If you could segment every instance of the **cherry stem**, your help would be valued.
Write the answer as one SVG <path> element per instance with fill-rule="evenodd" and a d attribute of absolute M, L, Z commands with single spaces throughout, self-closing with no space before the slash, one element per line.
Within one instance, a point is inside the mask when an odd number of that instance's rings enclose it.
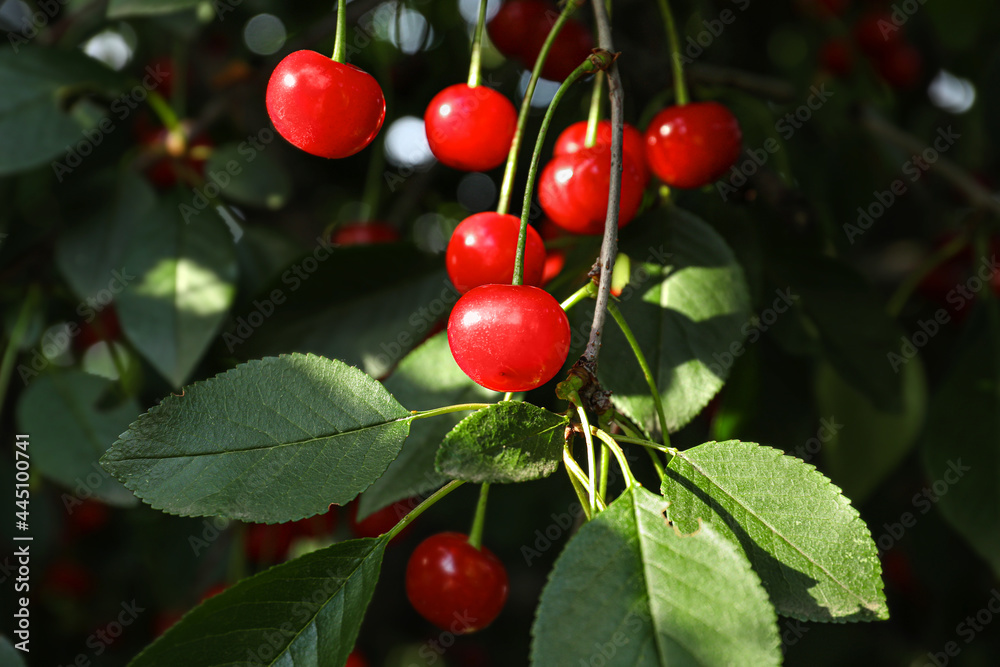
<path fill-rule="evenodd" d="M 380 538 L 385 540 L 387 543 L 397 535 L 429 508 L 463 484 L 464 482 L 460 480 L 453 480 L 430 496 L 407 514 L 390 530 Z"/>
<path fill-rule="evenodd" d="M 600 454 L 599 469 L 600 467 L 599 497 L 607 497 L 607 491 L 610 462 L 609 448 L 606 445 L 601 447 Z"/>
<path fill-rule="evenodd" d="M 180 128 L 180 122 L 177 114 L 171 106 L 160 93 L 154 90 L 149 90 L 147 97 L 147 102 L 153 111 L 167 130 L 172 133 L 177 132 Z"/>
<path fill-rule="evenodd" d="M 673 15 L 668 0 L 658 0 L 661 13 L 665 23 L 665 27 L 669 42 L 671 63 L 673 73 L 676 103 L 680 105 L 688 104 L 689 98 L 683 72 L 681 51 Z"/>
<path fill-rule="evenodd" d="M 588 283 L 580 288 L 560 304 L 561 308 L 565 311 L 569 310 L 578 303 L 589 297 L 592 298 L 595 293 L 593 283 L 588 281 Z"/>
<path fill-rule="evenodd" d="M 32 285 L 29 289 L 11 333 L 0 364 L 0 409 L 3 406 L 9 382 L 13 372 L 16 359 L 23 339 L 27 333 L 32 316 L 41 297 L 40 288 L 36 285 Z"/>
<path fill-rule="evenodd" d="M 567 90 L 580 78 L 612 63 L 614 58 L 611 54 L 603 51 L 593 53 L 576 68 L 559 87 L 546 110 L 536 141 L 529 168 L 522 209 L 519 236 L 512 285 L 523 285 L 523 257 L 525 249 L 529 216 L 532 206 L 533 191 L 547 131 L 557 108 Z"/>
<path fill-rule="evenodd" d="M 480 488 L 480 492 L 476 510 L 472 527 L 469 534 L 468 543 L 477 549 L 481 549 L 482 545 L 482 539 L 484 528 L 488 496 L 490 485 L 489 483 L 483 483 Z"/>
<path fill-rule="evenodd" d="M 587 516 L 588 520 L 594 517 L 590 509 L 588 497 L 589 495 L 587 476 L 572 455 L 571 449 L 567 446 L 564 449 L 563 459 L 567 470 L 568 475 L 576 490 L 582 506 Z M 597 496 L 597 508 L 601 511 L 607 508 L 606 503 L 602 497 Z"/>
<path fill-rule="evenodd" d="M 595 75 L 593 85 L 585 138 L 585 147 L 593 147 L 596 143 L 598 126 L 602 115 L 602 109 L 604 72 L 600 71 Z"/>
<path fill-rule="evenodd" d="M 570 397 L 576 408 L 582 424 L 586 446 L 588 467 L 589 499 L 591 512 L 596 514 L 597 508 L 596 496 L 597 492 L 596 471 L 595 453 L 589 420 L 585 410 L 582 406 L 582 402 L 578 394 L 575 391 Z"/>
<path fill-rule="evenodd" d="M 664 466 L 653 449 L 645 449 L 653 465 L 661 479 L 664 477 Z M 616 424 L 622 428 L 625 432 L 635 438 L 645 441 L 645 439 L 640 437 L 640 434 L 620 420 L 616 420 Z M 663 445 L 657 445 L 657 448 L 664 450 Z M 620 440 L 623 438 L 615 436 Z"/>
<path fill-rule="evenodd" d="M 571 14 L 582 5 L 584 0 L 568 0 L 565 6 L 553 25 L 541 49 L 529 79 L 521 105 L 513 138 L 507 160 L 498 203 L 497 212 L 503 214 L 507 213 L 509 206 L 513 181 L 517 166 L 518 156 L 527 119 L 530 109 L 530 104 L 537 82 L 552 45 L 559 33 Z"/>
<path fill-rule="evenodd" d="M 362 200 L 364 207 L 364 214 L 362 222 L 367 222 L 375 218 L 377 214 L 378 204 L 381 198 L 382 180 L 381 175 L 384 169 L 385 160 L 383 147 L 385 132 L 380 132 L 375 139 L 373 150 L 369 152 L 369 160 Z"/>
<path fill-rule="evenodd" d="M 669 446 L 669 436 L 661 396 L 658 390 L 653 373 L 630 327 L 615 302 L 609 300 L 607 307 L 609 312 L 625 336 L 639 364 L 651 393 L 665 446 Z"/>
<path fill-rule="evenodd" d="M 481 56 L 483 33 L 487 8 L 488 0 L 480 0 L 479 13 L 473 39 L 472 46 L 468 79 L 467 84 L 470 88 L 474 88 L 480 85 L 481 79 Z"/>
<path fill-rule="evenodd" d="M 587 346 L 580 360 L 595 375 L 606 316 L 617 250 L 617 241 L 623 159 L 623 134 L 624 130 L 623 89 L 616 62 L 607 69 L 611 114 L 611 163 L 608 204 L 599 262 L 599 283 L 594 314 Z M 600 48 L 610 52 L 614 49 L 609 19 L 604 2 L 592 2 Z"/>
<path fill-rule="evenodd" d="M 663 452 L 671 456 L 675 456 L 679 454 L 679 450 L 669 446 L 665 446 L 650 440 L 638 437 L 623 435 L 615 435 L 615 439 L 620 442 L 640 445 L 649 449 Z"/>
<path fill-rule="evenodd" d="M 412 411 L 411 416 L 404 419 L 414 420 L 438 416 L 451 413 L 465 411 L 475 411 L 489 407 L 494 404 L 484 403 L 469 403 L 465 404 L 458 404 L 425 411 Z"/>
<path fill-rule="evenodd" d="M 347 32 L 346 7 L 347 0 L 338 0 L 336 23 L 336 35 L 333 55 L 332 60 L 339 63 L 344 63 L 346 54 Z"/>
<path fill-rule="evenodd" d="M 894 318 L 898 317 L 915 290 L 924 279 L 939 265 L 956 255 L 968 245 L 970 239 L 968 230 L 960 234 L 930 255 L 924 263 L 902 283 L 889 299 L 886 308 L 888 314 Z"/>
<path fill-rule="evenodd" d="M 605 444 L 617 460 L 622 472 L 626 479 L 626 489 L 630 488 L 638 483 L 634 476 L 621 448 L 615 440 L 608 434 L 602 430 L 594 428 L 592 433 Z"/>

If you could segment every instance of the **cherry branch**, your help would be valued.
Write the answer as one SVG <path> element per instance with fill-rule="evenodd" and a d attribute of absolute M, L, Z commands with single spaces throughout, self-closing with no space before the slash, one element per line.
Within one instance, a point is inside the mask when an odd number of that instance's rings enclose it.
<path fill-rule="evenodd" d="M 611 148 L 611 169 L 607 215 L 598 266 L 599 282 L 595 310 L 588 343 L 580 362 L 592 373 L 596 375 L 596 368 L 607 312 L 612 276 L 617 250 L 617 240 L 623 158 L 623 133 L 624 129 L 623 104 L 623 91 L 617 63 L 612 63 L 607 71 L 611 116 L 612 137 Z M 614 54 L 610 22 L 605 4 L 600 0 L 594 0 L 592 4 L 597 28 L 599 47 Z"/>

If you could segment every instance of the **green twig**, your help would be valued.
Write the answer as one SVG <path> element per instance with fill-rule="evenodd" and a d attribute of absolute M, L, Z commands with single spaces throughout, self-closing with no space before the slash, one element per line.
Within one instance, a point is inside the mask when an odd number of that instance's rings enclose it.
<path fill-rule="evenodd" d="M 424 512 L 440 500 L 463 484 L 464 482 L 460 480 L 453 480 L 430 496 L 407 514 L 388 532 L 384 538 L 387 542 L 397 535 Z"/>
<path fill-rule="evenodd" d="M 338 0 L 336 30 L 336 36 L 332 60 L 339 63 L 345 63 L 347 37 L 346 0 Z M 400 12 L 397 7 L 397 14 Z"/>
<path fill-rule="evenodd" d="M 488 0 L 480 0 L 479 12 L 471 50 L 470 65 L 467 84 L 470 88 L 474 88 L 480 85 L 481 77 L 481 57 L 483 30 L 484 29 Z"/>
<path fill-rule="evenodd" d="M 458 404 L 425 411 L 413 411 L 407 419 L 414 420 L 438 416 L 451 413 L 465 411 L 474 411 L 489 407 L 494 404 L 484 403 L 468 403 L 466 404 Z"/>
<path fill-rule="evenodd" d="M 661 13 L 664 20 L 669 43 L 671 63 L 673 73 L 676 103 L 680 105 L 688 104 L 689 98 L 683 72 L 681 50 L 674 19 L 668 0 L 658 0 Z"/>
<path fill-rule="evenodd" d="M 596 142 L 598 128 L 601 117 L 603 96 L 603 83 L 605 75 L 603 71 L 599 71 L 594 77 L 592 93 L 588 117 L 585 139 L 585 146 L 590 147 L 594 146 Z"/>
<path fill-rule="evenodd" d="M 472 527 L 469 534 L 468 543 L 477 549 L 481 549 L 489 489 L 490 485 L 487 483 L 483 483 L 480 489 L 480 493 Z"/>

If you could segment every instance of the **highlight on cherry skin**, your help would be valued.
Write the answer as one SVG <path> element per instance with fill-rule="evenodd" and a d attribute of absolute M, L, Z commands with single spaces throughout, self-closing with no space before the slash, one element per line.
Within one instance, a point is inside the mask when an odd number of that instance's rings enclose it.
<path fill-rule="evenodd" d="M 695 189 L 714 182 L 736 163 L 741 150 L 742 134 L 738 121 L 729 109 L 719 103 L 708 101 L 668 107 L 655 115 L 645 133 L 645 143 L 647 164 L 654 174 L 668 186 L 683 189 Z"/>
<path fill-rule="evenodd" d="M 425 112 L 425 128 L 431 151 L 440 162 L 450 167 L 466 171 L 488 171 L 502 164 L 507 157 L 515 131 L 517 120 L 517 113 L 511 101 L 504 95 L 486 86 L 469 87 L 465 82 L 446 87 L 432 99 Z"/>
<path fill-rule="evenodd" d="M 521 220 L 514 215 L 491 212 L 481 212 L 468 217 L 457 226 L 449 241 L 445 258 L 448 275 L 458 292 L 463 294 L 476 287 L 487 284 L 508 284 L 512 282 Z M 546 254 L 542 238 L 533 227 L 528 226 L 525 246 L 523 284 L 538 286 L 542 284 Z"/>
<path fill-rule="evenodd" d="M 530 391 L 544 384 L 555 376 L 566 361 L 570 344 L 570 329 L 567 316 L 553 296 L 540 288 L 526 285 L 489 284 L 477 287 L 460 297 L 450 315 L 447 329 L 450 349 L 457 364 L 473 381 L 491 390 L 506 392 Z"/>
<path fill-rule="evenodd" d="M 386 111 L 384 95 L 377 81 L 368 73 L 350 64 L 337 62 L 315 51 L 301 49 L 286 56 L 273 71 L 267 86 L 266 107 L 275 129 L 290 143 L 311 154 L 327 158 L 342 158 L 351 156 L 368 146 L 380 130 Z"/>
<path fill-rule="evenodd" d="M 457 634 L 467 634 L 483 629 L 495 620 L 502 610 L 507 599 L 509 587 L 507 572 L 502 562 L 484 546 L 480 550 L 469 544 L 466 535 L 446 531 L 427 538 L 412 553 L 407 565 L 405 581 L 407 597 L 414 608 L 420 615 L 441 629 Z"/>

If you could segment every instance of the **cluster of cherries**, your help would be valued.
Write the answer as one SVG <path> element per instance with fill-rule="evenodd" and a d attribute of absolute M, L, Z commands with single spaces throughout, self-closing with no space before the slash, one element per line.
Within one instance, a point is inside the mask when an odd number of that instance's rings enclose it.
<path fill-rule="evenodd" d="M 446 269 L 460 296 L 451 313 L 447 328 L 450 348 L 457 364 L 475 383 L 499 392 L 531 391 L 552 379 L 565 363 L 571 341 L 567 314 L 545 289 L 547 255 L 541 234 L 527 226 L 522 263 L 522 285 L 513 283 L 521 224 L 519 217 L 498 211 L 471 214 L 455 228 L 446 251 Z M 385 99 L 376 79 L 359 69 L 311 51 L 297 51 L 280 62 L 269 79 L 266 106 L 276 130 L 292 144 L 309 153 L 326 158 L 345 158 L 365 148 L 379 132 L 385 116 Z M 699 188 L 719 178 L 738 158 L 742 137 L 738 122 L 730 111 L 714 101 L 673 106 L 659 112 L 644 133 L 629 124 L 625 126 L 619 227 L 635 218 L 652 174 L 673 188 Z M 464 534 L 440 533 L 427 539 L 411 554 L 406 573 L 406 592 L 416 611 L 441 628 L 458 634 L 479 630 L 495 620 L 507 598 L 507 574 L 501 562 L 488 549 L 471 546 Z M 445 88 L 432 99 L 424 115 L 428 142 L 438 161 L 464 171 L 488 171 L 501 165 L 510 153 L 517 125 L 517 113 L 509 98 L 487 87 L 460 83 Z M 611 123 L 600 121 L 592 145 L 588 145 L 586 120 L 571 125 L 557 138 L 553 158 L 540 173 L 538 196 L 544 212 L 563 233 L 591 235 L 603 232 L 611 173 Z M 543 0 L 508 0 L 487 27 L 492 41 L 504 55 L 533 67 L 559 10 Z M 554 80 L 564 80 L 591 53 L 592 37 L 584 25 L 570 18 L 554 42 L 541 74 Z M 334 241 L 346 245 L 396 240 L 395 230 L 378 225 L 348 225 L 335 231 Z M 399 518 L 396 508 L 385 509 L 396 516 L 372 529 L 385 533 Z"/>
<path fill-rule="evenodd" d="M 855 61 L 855 46 L 866 57 L 880 77 L 893 87 L 902 90 L 911 89 L 919 83 L 923 75 L 923 60 L 919 52 L 906 38 L 903 25 L 896 22 L 891 14 L 882 7 L 873 7 L 864 11 L 853 25 L 853 43 L 845 38 L 833 38 L 825 42 L 820 52 L 820 60 L 824 68 L 837 77 L 847 77 L 853 69 Z M 850 8 L 850 0 L 816 0 L 825 18 L 842 17 Z M 871 5 L 885 5 L 885 2 L 872 2 Z"/>

